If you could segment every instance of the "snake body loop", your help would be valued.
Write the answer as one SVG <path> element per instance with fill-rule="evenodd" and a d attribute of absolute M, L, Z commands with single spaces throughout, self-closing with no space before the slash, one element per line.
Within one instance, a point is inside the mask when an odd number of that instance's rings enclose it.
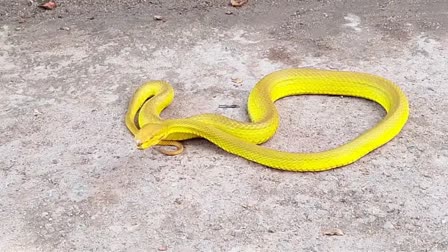
<path fill-rule="evenodd" d="M 141 86 L 135 93 L 130 103 L 126 117 L 126 124 L 128 128 L 134 135 L 139 147 L 143 149 L 156 145 L 173 145 L 179 149 L 170 154 L 181 153 L 179 141 L 195 138 L 204 138 L 215 144 L 226 151 L 269 167 L 291 171 L 321 171 L 343 166 L 354 162 L 375 149 L 383 145 L 395 137 L 405 125 L 409 114 L 409 107 L 407 98 L 400 88 L 390 81 L 378 76 L 362 73 L 310 69 L 288 69 L 275 72 L 266 76 L 257 83 L 251 92 L 248 99 L 248 113 L 250 117 L 250 122 L 241 122 L 216 114 L 203 114 L 181 119 L 174 119 L 162 120 L 159 115 L 173 100 L 174 92 L 172 88 L 166 81 L 152 81 Z M 286 96 L 307 94 L 354 96 L 374 101 L 380 104 L 388 114 L 379 123 L 356 138 L 334 149 L 313 153 L 293 153 L 275 150 L 258 145 L 270 139 L 278 128 L 280 117 L 273 102 Z"/>

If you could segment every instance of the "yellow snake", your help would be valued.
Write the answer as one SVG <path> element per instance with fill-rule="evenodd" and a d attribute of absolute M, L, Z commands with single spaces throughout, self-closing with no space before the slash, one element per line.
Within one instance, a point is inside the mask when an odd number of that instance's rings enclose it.
<path fill-rule="evenodd" d="M 158 145 L 171 145 L 177 147 L 177 151 L 161 151 L 169 155 L 175 155 L 183 152 L 183 146 L 179 141 L 195 138 L 204 138 L 228 152 L 269 167 L 291 171 L 323 171 L 351 164 L 373 150 L 383 145 L 395 137 L 405 125 L 409 114 L 409 106 L 407 98 L 400 88 L 390 81 L 378 76 L 364 73 L 313 69 L 287 69 L 274 72 L 261 79 L 253 88 L 248 98 L 248 112 L 251 122 L 241 122 L 216 114 L 202 114 L 186 118 L 162 120 L 159 115 L 173 100 L 174 92 L 171 86 L 165 81 L 151 81 L 138 88 L 130 102 L 125 120 L 128 128 L 135 136 L 138 147 L 143 149 Z M 334 149 L 312 153 L 293 153 L 275 150 L 258 145 L 270 139 L 275 133 L 279 124 L 279 115 L 274 105 L 275 101 L 287 96 L 305 94 L 352 96 L 375 101 L 383 107 L 388 114 L 379 123 L 356 138 Z"/>

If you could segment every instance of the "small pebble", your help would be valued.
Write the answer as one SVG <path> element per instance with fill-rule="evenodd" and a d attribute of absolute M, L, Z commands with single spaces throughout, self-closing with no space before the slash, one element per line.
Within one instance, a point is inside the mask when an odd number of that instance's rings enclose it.
<path fill-rule="evenodd" d="M 153 18 L 155 19 L 153 20 L 159 21 L 163 20 L 163 17 L 159 15 L 155 15 Z"/>

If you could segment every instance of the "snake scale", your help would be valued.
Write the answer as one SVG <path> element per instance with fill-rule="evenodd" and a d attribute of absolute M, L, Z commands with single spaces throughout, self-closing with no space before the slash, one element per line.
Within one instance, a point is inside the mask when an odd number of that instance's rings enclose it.
<path fill-rule="evenodd" d="M 274 72 L 265 76 L 254 86 L 248 98 L 247 109 L 250 118 L 250 122 L 237 121 L 218 114 L 202 114 L 184 118 L 163 120 L 159 115 L 172 101 L 174 97 L 174 90 L 166 81 L 151 81 L 144 84 L 137 89 L 129 104 L 128 111 L 125 119 L 126 125 L 134 136 L 139 148 L 144 149 L 157 145 L 170 145 L 178 148 L 174 151 L 161 151 L 169 155 L 177 155 L 183 151 L 183 146 L 179 141 L 195 138 L 204 138 L 226 151 L 263 165 L 273 168 L 290 171 L 323 171 L 351 164 L 375 149 L 387 143 L 397 135 L 405 125 L 409 115 L 409 106 L 408 99 L 399 87 L 392 82 L 379 76 L 365 73 L 314 69 L 287 69 Z M 290 95 L 334 95 L 359 97 L 373 101 L 381 105 L 388 114 L 377 124 L 354 139 L 336 148 L 320 152 L 304 153 L 295 153 L 280 151 L 264 147 L 260 145 L 274 135 L 279 125 L 280 119 L 274 101 Z"/>

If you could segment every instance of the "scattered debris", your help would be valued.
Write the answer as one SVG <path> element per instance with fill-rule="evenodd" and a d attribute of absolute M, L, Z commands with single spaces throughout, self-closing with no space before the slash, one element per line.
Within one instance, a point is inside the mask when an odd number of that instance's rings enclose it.
<path fill-rule="evenodd" d="M 39 5 L 39 7 L 47 10 L 52 10 L 56 8 L 57 6 L 56 2 L 50 1 L 46 2 L 45 2 Z"/>
<path fill-rule="evenodd" d="M 158 251 L 167 251 L 168 250 L 167 246 L 162 246 L 158 248 Z"/>
<path fill-rule="evenodd" d="M 325 235 L 330 236 L 340 236 L 344 235 L 343 231 L 341 229 L 337 228 L 332 228 L 324 230 L 321 232 Z"/>
<path fill-rule="evenodd" d="M 34 109 L 33 114 L 33 115 L 37 117 L 37 116 L 42 115 L 42 112 L 37 109 Z"/>
<path fill-rule="evenodd" d="M 153 18 L 155 19 L 153 20 L 159 21 L 163 20 L 163 17 L 159 15 L 155 15 Z"/>
<path fill-rule="evenodd" d="M 230 0 L 231 5 L 234 7 L 240 7 L 248 2 L 248 0 Z"/>
<path fill-rule="evenodd" d="M 239 108 L 239 105 L 238 105 L 232 104 L 234 105 L 219 105 L 218 108 Z"/>
<path fill-rule="evenodd" d="M 243 80 L 239 78 L 231 78 L 231 80 L 234 84 L 241 85 L 243 82 Z"/>

